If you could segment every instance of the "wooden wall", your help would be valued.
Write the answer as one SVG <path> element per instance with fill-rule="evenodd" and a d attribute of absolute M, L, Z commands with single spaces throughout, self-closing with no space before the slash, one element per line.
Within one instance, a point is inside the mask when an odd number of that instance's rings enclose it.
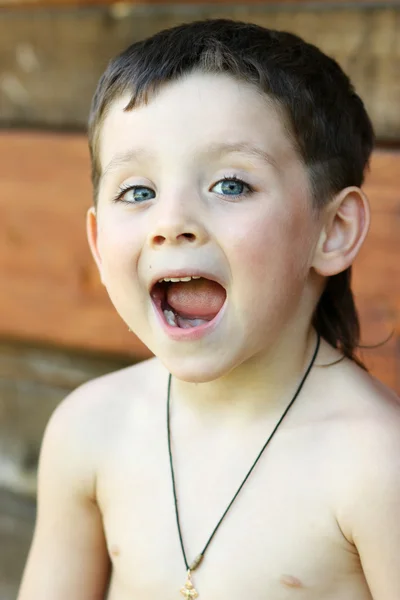
<path fill-rule="evenodd" d="M 364 100 L 381 142 L 397 144 L 400 139 L 400 87 L 398 83 L 400 66 L 400 5 L 379 7 L 379 3 L 349 2 L 343 7 L 332 2 L 301 2 L 286 5 L 264 4 L 237 4 L 230 6 L 215 2 L 206 6 L 179 4 L 155 6 L 121 4 L 75 9 L 41 10 L 37 9 L 3 10 L 0 21 L 0 126 L 24 126 L 42 128 L 83 130 L 86 124 L 90 101 L 97 82 L 109 59 L 133 42 L 151 35 L 163 28 L 204 17 L 228 17 L 247 20 L 276 29 L 287 30 L 300 35 L 337 59 L 353 81 L 358 92 Z"/>
<path fill-rule="evenodd" d="M 399 0 L 307 0 L 248 0 L 245 2 L 232 2 L 232 0 L 216 0 L 213 4 L 222 5 L 226 5 L 241 4 L 242 6 L 255 5 L 271 6 L 277 8 L 286 7 L 314 8 L 320 8 L 325 9 L 330 6 L 337 7 L 343 5 L 360 7 L 371 6 L 381 6 L 388 7 L 397 5 Z M 129 0 L 121 2 L 121 0 L 0 0 L 0 6 L 16 9 L 35 7 L 44 8 L 70 6 L 80 7 L 121 4 L 135 6 L 154 6 L 159 7 L 166 6 L 170 8 L 172 3 L 167 0 Z M 198 7 L 198 6 L 211 4 L 209 0 L 176 0 L 173 4 Z"/>

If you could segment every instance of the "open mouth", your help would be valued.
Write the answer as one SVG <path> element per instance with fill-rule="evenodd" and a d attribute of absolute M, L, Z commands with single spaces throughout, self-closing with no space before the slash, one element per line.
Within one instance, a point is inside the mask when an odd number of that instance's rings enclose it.
<path fill-rule="evenodd" d="M 226 298 L 226 291 L 218 282 L 199 276 L 186 276 L 178 278 L 166 277 L 156 283 L 151 290 L 151 297 L 165 323 L 171 327 L 185 329 L 201 327 L 215 319 L 225 302 Z"/>

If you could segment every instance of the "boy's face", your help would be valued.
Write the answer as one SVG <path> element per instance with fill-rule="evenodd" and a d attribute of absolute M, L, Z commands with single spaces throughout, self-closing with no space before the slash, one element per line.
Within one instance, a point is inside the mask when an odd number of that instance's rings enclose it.
<path fill-rule="evenodd" d="M 287 135 L 277 110 L 249 86 L 226 75 L 203 74 L 198 72 L 163 87 L 146 105 L 124 113 L 129 96 L 116 100 L 103 124 L 100 142 L 100 159 L 103 175 L 99 190 L 97 216 L 89 215 L 89 237 L 105 285 L 116 308 L 127 324 L 176 377 L 189 381 L 209 381 L 221 376 L 256 355 L 263 356 L 284 332 L 292 336 L 294 324 L 310 318 L 313 300 L 310 279 L 310 269 L 320 230 L 319 222 L 312 209 L 307 174 Z M 204 286 L 200 301 L 196 299 L 197 287 L 191 287 L 195 306 L 214 302 L 214 310 L 225 300 L 224 306 L 210 324 L 189 330 L 168 326 L 157 304 L 167 292 L 151 287 L 154 279 L 176 275 L 177 270 L 180 275 L 207 275 L 225 288 Z M 122 201 L 112 200 L 121 192 L 120 187 L 138 186 L 126 191 Z M 262 150 L 266 157 L 248 151 L 244 145 Z M 181 283 L 183 304 L 190 299 Z M 129 160 L 117 160 L 131 152 Z M 247 184 L 235 181 L 234 176 Z"/>

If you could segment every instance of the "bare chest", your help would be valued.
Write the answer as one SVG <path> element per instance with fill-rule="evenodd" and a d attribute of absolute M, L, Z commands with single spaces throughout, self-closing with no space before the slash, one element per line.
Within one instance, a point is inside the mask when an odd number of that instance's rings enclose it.
<path fill-rule="evenodd" d="M 324 600 L 371 600 L 357 557 L 343 537 L 335 520 L 332 503 L 329 467 L 318 453 L 310 454 L 310 448 L 294 436 L 282 435 L 268 448 L 219 526 L 206 549 L 202 563 L 193 574 L 193 584 L 201 599 L 213 600 L 217 598 L 267 600 L 313 599 Z M 149 428 L 128 445 L 123 441 L 103 467 L 98 481 L 99 503 L 103 516 L 104 528 L 113 568 L 108 600 L 145 600 L 159 598 L 166 600 L 185 598 L 186 569 L 176 521 L 175 507 L 166 439 Z M 196 446 L 175 458 L 176 489 L 183 544 L 188 563 L 203 551 L 229 503 L 240 485 L 259 449 L 246 444 L 242 452 L 239 443 L 237 457 L 211 448 L 200 454 Z"/>

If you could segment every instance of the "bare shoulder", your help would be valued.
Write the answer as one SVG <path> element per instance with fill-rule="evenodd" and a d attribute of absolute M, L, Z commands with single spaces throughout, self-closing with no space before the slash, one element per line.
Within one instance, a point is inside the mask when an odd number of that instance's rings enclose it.
<path fill-rule="evenodd" d="M 359 461 L 367 461 L 370 465 L 371 455 L 375 457 L 374 462 L 379 459 L 383 460 L 386 452 L 391 453 L 395 448 L 400 449 L 400 399 L 394 391 L 389 388 L 371 374 L 361 368 L 354 362 L 346 359 L 335 366 L 321 369 L 320 382 L 326 391 L 324 395 L 328 405 L 330 414 L 334 415 L 333 423 L 340 434 L 341 445 L 348 451 L 349 458 L 353 457 Z"/>
<path fill-rule="evenodd" d="M 100 423 L 102 417 L 109 418 L 112 413 L 117 413 L 128 408 L 136 398 L 150 395 L 155 392 L 160 381 L 166 379 L 168 373 L 158 359 L 152 358 L 147 360 L 101 376 L 84 383 L 71 393 L 60 405 L 57 410 L 67 413 L 79 415 L 84 421 L 86 416 L 91 419 L 96 415 L 95 423 Z"/>
<path fill-rule="evenodd" d="M 397 432 L 396 439 L 400 439 L 400 399 L 394 391 L 385 385 L 370 373 L 364 370 L 352 361 L 344 359 L 328 377 L 330 393 L 332 402 L 336 401 L 342 413 L 344 423 L 349 429 L 352 435 L 358 435 L 367 438 L 373 431 L 374 435 L 370 438 L 371 442 L 379 435 L 383 434 L 389 439 L 391 434 Z"/>
<path fill-rule="evenodd" d="M 352 435 L 358 431 L 361 435 L 371 426 L 377 431 L 382 427 L 390 426 L 395 428 L 399 426 L 400 410 L 400 399 L 395 392 L 385 385 L 370 373 L 360 367 L 353 361 L 346 358 L 341 361 L 342 355 L 323 340 L 315 371 L 315 401 L 314 406 L 320 405 L 324 414 L 328 415 L 330 419 L 333 417 L 336 424 L 351 430 Z"/>
<path fill-rule="evenodd" d="M 69 460 L 73 459 L 72 454 L 76 454 L 76 466 L 82 474 L 86 472 L 88 481 L 94 482 L 96 472 L 100 462 L 123 428 L 136 405 L 161 396 L 158 392 L 167 380 L 168 373 L 158 359 L 153 358 L 89 381 L 78 387 L 61 402 L 53 413 L 46 428 L 44 442 L 49 438 L 68 441 Z"/>
<path fill-rule="evenodd" d="M 150 394 L 156 390 L 159 383 L 160 379 L 165 380 L 168 374 L 161 362 L 156 358 L 152 358 L 101 376 L 91 380 L 82 385 L 78 388 L 68 397 L 67 402 L 71 404 L 81 404 L 83 410 L 111 410 L 117 411 L 137 397 Z"/>
<path fill-rule="evenodd" d="M 400 475 L 400 399 L 394 391 L 390 389 L 370 374 L 350 364 L 348 379 L 348 396 L 344 396 L 354 405 L 348 425 L 350 435 L 348 442 L 352 449 L 352 454 L 355 458 L 360 477 L 371 484 L 378 473 L 380 477 L 396 472 Z"/>
<path fill-rule="evenodd" d="M 332 478 L 336 495 L 337 518 L 342 530 L 350 541 L 354 541 L 354 523 L 359 520 L 368 506 L 368 520 L 376 518 L 384 511 L 388 514 L 385 504 L 394 494 L 399 502 L 400 482 L 400 400 L 395 392 L 351 361 L 345 360 L 337 365 L 327 368 L 325 373 L 320 376 L 329 392 L 325 396 L 329 409 L 329 463 L 332 468 Z"/>

